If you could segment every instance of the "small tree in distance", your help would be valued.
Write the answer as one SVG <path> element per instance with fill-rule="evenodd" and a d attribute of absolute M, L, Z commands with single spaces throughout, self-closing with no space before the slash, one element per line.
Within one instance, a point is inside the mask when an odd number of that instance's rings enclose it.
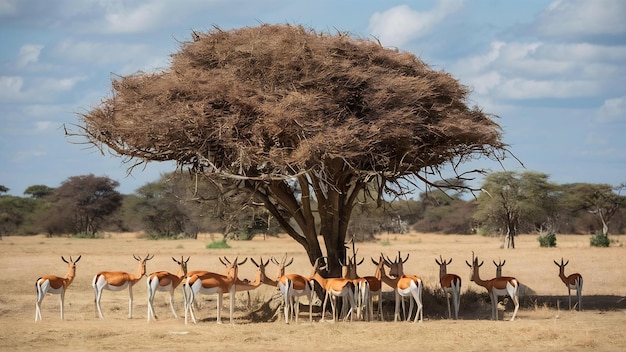
<path fill-rule="evenodd" d="M 494 116 L 467 105 L 470 90 L 446 72 L 436 71 L 412 54 L 384 48 L 378 42 L 353 38 L 345 33 L 319 33 L 301 26 L 281 25 L 262 25 L 227 31 L 216 27 L 206 33 L 193 32 L 193 41 L 182 43 L 180 52 L 172 55 L 172 66 L 161 72 L 135 74 L 113 80 L 113 95 L 91 110 L 80 114 L 80 132 L 69 135 L 84 137 L 98 148 L 106 147 L 138 164 L 143 162 L 175 160 L 179 166 L 223 184 L 223 193 L 246 192 L 250 201 L 264 206 L 285 231 L 307 251 L 311 264 L 319 257 L 326 256 L 330 276 L 339 276 L 346 257 L 345 246 L 347 230 L 352 211 L 360 196 L 382 201 L 384 195 L 391 197 L 409 194 L 417 182 L 432 186 L 444 165 L 452 165 L 459 178 L 470 179 L 475 170 L 465 174 L 458 166 L 479 156 L 501 161 L 506 148 Z M 323 236 L 325 247 L 323 252 L 317 235 Z M 437 186 L 456 189 L 455 183 Z"/>
<path fill-rule="evenodd" d="M 49 235 L 60 232 L 67 232 L 86 235 L 93 238 L 101 227 L 105 219 L 116 211 L 121 206 L 122 195 L 114 189 L 120 185 L 119 183 L 107 177 L 98 177 L 90 174 L 88 175 L 70 177 L 57 188 L 52 196 L 51 206 L 46 221 L 44 225 Z"/>
<path fill-rule="evenodd" d="M 474 219 L 491 231 L 505 235 L 505 248 L 515 248 L 515 237 L 520 231 L 529 232 L 545 226 L 554 219 L 556 211 L 556 186 L 548 182 L 548 175 L 535 172 L 526 172 L 520 173 L 508 171 L 504 172 L 495 172 L 488 175 L 482 187 L 483 191 L 477 199 L 477 210 L 474 214 Z M 552 231 L 552 225 L 546 226 Z"/>
<path fill-rule="evenodd" d="M 39 199 L 47 196 L 52 194 L 54 192 L 54 188 L 49 187 L 44 185 L 33 185 L 28 187 L 27 187 L 23 194 L 28 195 L 32 198 L 37 199 Z"/>

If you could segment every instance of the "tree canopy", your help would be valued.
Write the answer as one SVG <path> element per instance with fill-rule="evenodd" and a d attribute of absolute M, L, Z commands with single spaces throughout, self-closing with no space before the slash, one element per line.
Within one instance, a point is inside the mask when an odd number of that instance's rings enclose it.
<path fill-rule="evenodd" d="M 89 174 L 90 175 L 72 176 L 65 180 L 60 187 L 56 188 L 52 196 L 50 212 L 43 225 L 51 236 L 54 232 L 70 232 L 95 237 L 105 219 L 116 211 L 121 206 L 122 195 L 114 189 L 120 186 L 118 182 L 104 176 L 100 177 Z"/>
<path fill-rule="evenodd" d="M 507 150 L 494 116 L 468 105 L 469 89 L 447 72 L 434 70 L 413 54 L 385 48 L 375 41 L 351 37 L 345 33 L 322 33 L 296 25 L 262 25 L 232 30 L 212 29 L 205 33 L 192 32 L 192 41 L 183 42 L 179 52 L 172 55 L 171 67 L 155 73 L 141 72 L 123 77 L 113 77 L 113 94 L 91 110 L 80 114 L 79 135 L 100 148 L 107 147 L 137 165 L 144 162 L 172 160 L 198 174 L 227 180 L 226 184 L 249 192 L 253 201 L 262 203 L 278 221 L 288 234 L 306 248 L 312 263 L 323 254 L 316 235 L 323 234 L 330 270 L 336 275 L 339 271 L 337 258 L 345 261 L 344 241 L 351 212 L 358 197 L 372 190 L 379 200 L 387 191 L 399 196 L 415 185 L 415 178 L 431 184 L 445 164 L 455 169 L 462 163 L 480 156 L 500 160 Z M 313 214 L 319 212 L 319 225 Z M 461 170 L 459 177 L 467 177 Z"/>

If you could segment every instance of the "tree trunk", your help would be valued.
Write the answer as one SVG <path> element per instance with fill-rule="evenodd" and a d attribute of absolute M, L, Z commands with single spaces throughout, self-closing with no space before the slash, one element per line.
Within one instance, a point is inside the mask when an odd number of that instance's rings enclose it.
<path fill-rule="evenodd" d="M 320 246 L 318 235 L 323 236 L 326 254 L 324 261 L 327 265 L 326 272 L 327 277 L 341 277 L 341 262 L 346 262 L 345 240 L 351 213 L 358 194 L 365 186 L 364 181 L 358 178 L 344 163 L 342 159 L 338 158 L 330 161 L 326 165 L 324 183 L 314 170 L 307 174 L 297 177 L 299 188 L 294 192 L 294 184 L 283 180 L 266 182 L 256 181 L 247 181 L 246 186 L 264 206 L 277 221 L 287 234 L 303 246 L 307 253 L 311 264 L 324 255 Z M 319 234 L 316 226 L 316 221 L 313 214 L 316 210 L 320 218 Z M 317 209 L 310 203 L 313 196 L 317 203 Z M 297 224 L 295 228 L 293 222 Z"/>

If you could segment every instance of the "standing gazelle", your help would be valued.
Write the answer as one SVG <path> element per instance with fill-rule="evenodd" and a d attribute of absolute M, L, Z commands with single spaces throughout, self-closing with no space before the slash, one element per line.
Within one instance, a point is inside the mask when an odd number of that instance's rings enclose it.
<path fill-rule="evenodd" d="M 237 286 L 236 283 L 238 279 L 238 267 L 246 262 L 248 257 L 239 263 L 237 256 L 232 263 L 225 257 L 218 259 L 226 268 L 226 275 L 209 272 L 200 275 L 196 274 L 187 277 L 183 289 L 187 291 L 185 294 L 186 298 L 185 311 L 185 325 L 188 321 L 188 311 L 194 324 L 196 323 L 196 319 L 193 307 L 196 297 L 200 294 L 204 294 L 208 295 L 217 294 L 217 316 L 216 320 L 218 324 L 222 324 L 221 318 L 221 314 L 223 302 L 223 294 L 228 293 L 230 297 L 230 323 L 234 324 L 233 317 L 234 313 L 235 295 Z"/>
<path fill-rule="evenodd" d="M 450 302 L 450 295 L 453 301 L 454 313 L 454 319 L 457 320 L 458 319 L 458 315 L 460 303 L 461 281 L 460 275 L 452 274 L 447 274 L 447 266 L 451 263 L 452 259 L 447 261 L 443 259 L 441 254 L 439 260 L 435 258 L 435 262 L 439 265 L 440 269 L 440 284 L 443 290 L 446 297 L 449 315 L 449 318 L 452 319 L 451 307 Z"/>
<path fill-rule="evenodd" d="M 76 264 L 81 258 L 80 254 L 76 260 L 72 260 L 71 256 L 68 262 L 63 256 L 61 257 L 64 262 L 68 264 L 68 272 L 65 277 L 60 277 L 52 275 L 49 275 L 41 277 L 36 281 L 37 294 L 36 313 L 35 321 L 42 320 L 41 313 L 41 303 L 47 293 L 55 294 L 59 294 L 60 298 L 60 310 L 61 320 L 64 320 L 64 298 L 65 292 L 74 279 L 75 278 Z"/>
<path fill-rule="evenodd" d="M 570 311 L 572 309 L 571 300 L 571 290 L 575 288 L 578 300 L 578 310 L 582 312 L 582 295 L 583 279 L 581 274 L 577 273 L 572 274 L 568 276 L 565 276 L 564 271 L 565 266 L 569 263 L 569 259 L 565 264 L 563 257 L 561 260 L 561 264 L 555 261 L 554 262 L 559 268 L 559 276 L 568 289 L 569 307 Z"/>
<path fill-rule="evenodd" d="M 178 319 L 177 315 L 174 308 L 173 300 L 175 290 L 184 279 L 187 274 L 187 264 L 190 258 L 184 261 L 184 257 L 181 257 L 181 262 L 172 257 L 173 261 L 179 265 L 179 270 L 177 274 L 173 274 L 167 271 L 162 271 L 154 272 L 148 275 L 147 282 L 148 306 L 148 315 L 147 319 L 149 322 L 151 318 L 157 319 L 154 309 L 153 301 L 157 291 L 169 292 L 169 302 L 171 310 L 175 318 Z"/>
<path fill-rule="evenodd" d="M 104 319 L 100 304 L 103 289 L 114 291 L 120 291 L 128 287 L 129 293 L 129 318 L 132 318 L 132 306 L 133 298 L 132 287 L 146 274 L 146 262 L 154 257 L 148 254 L 143 258 L 137 256 L 133 254 L 134 259 L 139 262 L 137 275 L 135 275 L 125 272 L 120 271 L 108 272 L 100 272 L 93 277 L 92 286 L 94 288 L 96 309 L 100 319 Z"/>
<path fill-rule="evenodd" d="M 472 264 L 466 261 L 466 263 L 470 268 L 470 275 L 471 281 L 474 281 L 478 285 L 483 287 L 487 290 L 492 302 L 492 320 L 498 320 L 497 307 L 499 295 L 509 295 L 514 303 L 515 307 L 511 321 L 514 320 L 519 308 L 519 289 L 520 285 L 518 280 L 513 277 L 498 277 L 488 280 L 481 280 L 479 273 L 479 269 L 485 262 L 478 263 L 478 258 L 474 257 L 474 253 L 472 251 Z"/>
<path fill-rule="evenodd" d="M 289 324 L 290 319 L 295 318 L 295 323 L 298 323 L 300 304 L 299 298 L 305 295 L 308 299 L 309 311 L 309 322 L 312 322 L 312 311 L 314 290 L 311 281 L 305 277 L 301 275 L 293 273 L 285 274 L 285 268 L 293 263 L 293 256 L 289 262 L 286 262 L 287 256 L 286 253 L 280 262 L 274 258 L 272 258 L 272 262 L 278 266 L 277 285 L 283 297 L 283 306 L 285 323 Z"/>
<path fill-rule="evenodd" d="M 327 303 L 330 300 L 333 319 L 333 323 L 336 321 L 337 313 L 339 313 L 336 308 L 337 306 L 336 301 L 338 297 L 347 298 L 350 307 L 348 313 L 344 318 L 344 322 L 350 315 L 351 322 L 353 318 L 352 313 L 355 309 L 354 290 L 354 285 L 352 280 L 343 278 L 326 278 L 321 275 L 320 258 L 317 258 L 315 262 L 309 280 L 315 280 L 322 287 L 325 292 L 325 295 L 322 307 L 322 316 L 320 321 L 324 322 Z"/>

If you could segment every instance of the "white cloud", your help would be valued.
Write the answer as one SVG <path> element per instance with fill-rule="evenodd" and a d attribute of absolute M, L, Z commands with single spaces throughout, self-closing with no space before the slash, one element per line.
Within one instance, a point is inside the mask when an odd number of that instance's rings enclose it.
<path fill-rule="evenodd" d="M 600 91 L 599 83 L 594 81 L 574 80 L 531 80 L 517 77 L 509 79 L 504 82 L 494 90 L 494 94 L 506 99 L 530 99 L 553 98 L 568 98 L 592 96 L 598 94 Z"/>
<path fill-rule="evenodd" d="M 626 69 L 623 63 L 626 58 L 626 46 L 608 46 L 583 43 L 566 44 L 543 42 L 513 42 L 493 41 L 487 51 L 476 55 L 460 59 L 453 69 L 479 94 L 489 94 L 510 99 L 549 98 L 571 98 L 596 96 L 604 91 L 612 90 L 613 78 L 626 75 Z"/>
<path fill-rule="evenodd" d="M 168 66 L 170 57 L 158 50 L 162 49 L 144 44 L 139 44 L 115 42 L 79 41 L 69 39 L 61 42 L 54 49 L 55 55 L 65 60 L 81 64 L 96 65 L 105 65 L 122 63 L 124 68 L 121 70 L 116 70 L 116 74 L 126 74 L 135 72 L 139 70 L 148 71 Z"/>
<path fill-rule="evenodd" d="M 17 67 L 22 68 L 32 63 L 38 63 L 40 53 L 44 46 L 42 45 L 26 44 L 21 47 L 19 51 L 17 62 Z"/>
<path fill-rule="evenodd" d="M 48 130 L 51 127 L 52 123 L 51 121 L 39 121 L 35 122 L 35 132 L 44 132 Z"/>
<path fill-rule="evenodd" d="M 12 161 L 16 163 L 31 162 L 32 162 L 34 158 L 37 158 L 45 156 L 48 154 L 46 150 L 43 149 L 41 150 L 16 151 L 13 155 Z"/>
<path fill-rule="evenodd" d="M 18 3 L 17 5 L 18 0 L 0 0 L 0 17 L 9 16 L 11 16 L 15 15 L 18 11 Z"/>
<path fill-rule="evenodd" d="M 369 22 L 368 31 L 373 35 L 379 39 L 382 45 L 400 47 L 412 40 L 423 36 L 431 32 L 435 26 L 452 14 L 459 10 L 463 4 L 463 0 L 447 1 L 439 0 L 433 10 L 421 12 L 412 10 L 408 5 L 402 5 L 394 7 L 381 13 L 377 12 L 372 15 Z"/>
<path fill-rule="evenodd" d="M 486 95 L 494 88 L 500 85 L 502 81 L 502 77 L 501 74 L 495 71 L 491 71 L 484 74 L 481 74 L 474 77 L 471 80 L 473 88 L 476 93 Z"/>
<path fill-rule="evenodd" d="M 162 21 L 167 20 L 169 12 L 167 2 L 157 1 L 148 1 L 142 2 L 135 9 L 124 6 L 122 2 L 115 2 L 114 5 L 107 6 L 108 11 L 105 16 L 105 21 L 107 25 L 105 31 L 111 33 L 133 33 L 142 32 L 157 27 Z"/>
<path fill-rule="evenodd" d="M 23 77 L 19 76 L 0 76 L 0 102 L 10 101 L 14 99 L 19 96 L 23 86 L 24 82 Z"/>
<path fill-rule="evenodd" d="M 602 35 L 612 35 L 626 33 L 626 2 L 622 0 L 579 0 L 565 1 L 557 0 L 552 3 L 544 12 L 539 15 L 535 24 L 538 32 L 543 35 L 554 36 Z"/>
<path fill-rule="evenodd" d="M 610 122 L 619 121 L 626 122 L 626 95 L 621 97 L 615 98 L 605 100 L 602 106 L 600 107 L 595 116 L 595 121 L 600 122 Z"/>
<path fill-rule="evenodd" d="M 39 77 L 29 79 L 27 83 L 24 78 L 19 76 L 2 76 L 0 79 L 0 102 L 23 102 L 36 103 L 52 101 L 61 93 L 72 89 L 80 82 L 86 79 L 85 77 L 69 77 L 65 78 Z"/>

